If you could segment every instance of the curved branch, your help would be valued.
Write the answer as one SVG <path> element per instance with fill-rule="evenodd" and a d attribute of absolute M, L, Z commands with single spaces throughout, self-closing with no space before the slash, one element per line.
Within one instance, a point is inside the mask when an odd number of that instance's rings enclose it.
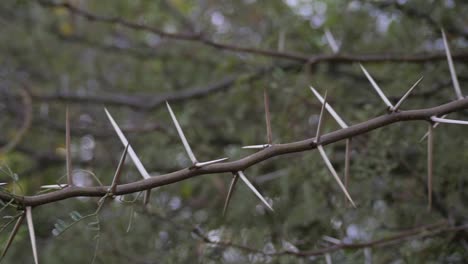
<path fill-rule="evenodd" d="M 303 63 L 316 63 L 326 61 L 336 63 L 347 63 L 359 61 L 364 62 L 401 62 L 420 63 L 428 61 L 441 60 L 446 60 L 444 53 L 407 55 L 396 54 L 354 55 L 339 54 L 327 55 L 310 55 L 306 54 L 280 51 L 268 49 L 261 49 L 233 44 L 217 42 L 207 38 L 199 33 L 175 33 L 167 32 L 161 29 L 138 23 L 125 20 L 118 17 L 109 17 L 95 14 L 84 9 L 79 8 L 67 2 L 61 3 L 55 3 L 48 1 L 38 0 L 41 5 L 47 7 L 61 7 L 67 9 L 69 12 L 82 17 L 90 21 L 93 21 L 110 24 L 116 24 L 130 29 L 150 32 L 165 38 L 184 41 L 191 41 L 198 42 L 217 49 L 225 50 L 242 53 L 253 54 L 273 58 L 286 59 Z M 453 60 L 468 60 L 468 53 L 453 54 Z"/>
<path fill-rule="evenodd" d="M 282 144 L 273 145 L 263 150 L 236 161 L 214 164 L 200 168 L 187 168 L 174 172 L 157 176 L 131 183 L 118 185 L 115 194 L 122 195 L 147 190 L 185 180 L 196 176 L 217 173 L 230 173 L 244 170 L 251 166 L 273 157 L 287 154 L 315 149 L 317 146 L 314 138 L 305 139 L 305 140 Z M 398 122 L 414 120 L 424 120 L 430 122 L 431 117 L 445 114 L 465 109 L 468 109 L 468 97 L 460 100 L 455 101 L 431 108 L 396 112 L 380 116 L 358 124 L 326 134 L 321 136 L 321 145 L 326 145 L 359 135 Z M 38 206 L 69 198 L 82 196 L 95 197 L 100 197 L 107 194 L 109 186 L 93 187 L 78 187 L 72 186 L 61 190 L 45 194 L 30 196 L 18 196 L 7 193 L 0 193 L 0 199 L 5 200 L 9 200 L 14 199 L 16 203 L 25 206 Z"/>
<path fill-rule="evenodd" d="M 26 88 L 22 87 L 19 91 L 21 97 L 24 111 L 24 116 L 22 124 L 18 132 L 16 133 L 15 134 L 14 138 L 9 141 L 5 146 L 0 147 L 0 154 L 5 154 L 14 149 L 21 141 L 21 140 L 31 126 L 32 120 L 32 103 L 31 96 L 29 92 Z"/>

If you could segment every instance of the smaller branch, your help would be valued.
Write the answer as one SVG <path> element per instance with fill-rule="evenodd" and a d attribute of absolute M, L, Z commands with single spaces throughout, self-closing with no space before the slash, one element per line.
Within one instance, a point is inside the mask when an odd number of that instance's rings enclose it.
<path fill-rule="evenodd" d="M 22 87 L 19 91 L 20 95 L 21 95 L 24 112 L 24 116 L 22 124 L 19 130 L 15 134 L 14 138 L 11 140 L 4 146 L 0 148 L 0 154 L 5 154 L 14 149 L 21 141 L 21 140 L 31 126 L 32 120 L 32 101 L 31 96 L 26 88 Z"/>

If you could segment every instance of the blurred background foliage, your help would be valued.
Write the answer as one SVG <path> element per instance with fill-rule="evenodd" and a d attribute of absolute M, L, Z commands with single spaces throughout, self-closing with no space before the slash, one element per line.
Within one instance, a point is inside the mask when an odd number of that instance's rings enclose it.
<path fill-rule="evenodd" d="M 98 185 L 92 173 L 104 184 L 110 184 L 123 147 L 106 119 L 103 108 L 107 107 L 121 126 L 148 170 L 155 174 L 163 174 L 187 167 L 190 163 L 164 105 L 157 102 L 164 98 L 169 100 L 199 161 L 228 156 L 232 161 L 252 153 L 240 146 L 265 143 L 266 139 L 263 103 L 263 89 L 269 93 L 274 143 L 284 143 L 314 137 L 321 105 L 308 88 L 311 84 L 322 94 L 328 89 L 330 102 L 347 123 L 356 124 L 386 112 L 384 106 L 360 70 L 358 64 L 326 61 L 311 65 L 291 60 L 214 48 L 199 41 L 185 41 L 162 37 L 150 31 L 130 29 L 118 23 L 106 23 L 90 20 L 61 6 L 49 6 L 46 1 L 7 0 L 0 3 L 0 143 L 7 146 L 25 126 L 23 137 L 12 149 L 1 153 L 2 181 L 16 181 L 7 188 L 18 194 L 32 195 L 38 192 L 41 185 L 62 181 L 65 174 L 65 106 L 70 106 L 75 181 L 84 186 Z M 447 219 L 459 224 L 466 222 L 468 197 L 467 180 L 468 140 L 465 127 L 442 125 L 435 130 L 434 208 L 428 212 L 426 189 L 426 144 L 418 142 L 428 127 L 424 122 L 406 122 L 391 125 L 353 139 L 350 192 L 359 207 L 350 208 L 315 150 L 270 159 L 248 169 L 245 173 L 272 203 L 276 213 L 268 213 L 247 187 L 239 182 L 225 219 L 221 214 L 231 176 L 227 174 L 201 176 L 154 190 L 147 206 L 141 204 L 142 195 L 135 194 L 107 201 L 97 216 L 84 219 L 57 236 L 57 230 L 96 210 L 98 198 L 70 199 L 38 207 L 33 211 L 40 258 L 45 263 L 109 263 L 326 263 L 326 256 L 268 256 L 234 247 L 216 247 L 195 234 L 200 231 L 214 241 L 227 241 L 271 253 L 287 250 L 306 251 L 332 245 L 322 239 L 324 235 L 352 243 L 371 241 L 397 232 Z M 72 5 L 103 17 L 114 17 L 171 32 L 191 34 L 201 31 L 209 40 L 253 48 L 312 55 L 333 55 L 323 32 L 328 28 L 340 45 L 340 53 L 357 55 L 372 54 L 444 54 L 440 26 L 446 29 L 453 54 L 466 51 L 468 43 L 468 4 L 462 0 L 344 1 L 340 0 L 228 1 L 195 0 L 115 1 L 62 0 Z M 389 97 L 396 101 L 421 75 L 425 79 L 401 108 L 408 109 L 431 107 L 455 99 L 446 60 L 430 60 L 420 63 L 392 62 L 364 63 Z M 327 257 L 334 263 L 439 263 L 461 263 L 468 258 L 468 236 L 466 231 L 401 241 L 363 253 L 362 248 L 334 251 Z M 22 227 L 3 263 L 33 263 L 27 229 Z M 344 165 L 344 141 L 325 147 L 340 176 Z M 468 81 L 466 60 L 455 60 L 462 90 Z M 197 96 L 179 97 L 186 92 L 224 83 L 225 87 Z M 132 163 L 128 161 L 123 181 L 132 182 L 141 178 Z M 339 128 L 328 114 L 324 130 L 330 132 Z M 2 245 L 8 237 L 10 226 L 1 232 Z M 468 118 L 465 111 L 453 114 L 453 118 Z M 9 209 L 2 212 L 5 217 L 17 214 Z M 24 124 L 28 114 L 32 117 L 29 126 Z M 21 95 L 25 88 L 30 95 Z"/>

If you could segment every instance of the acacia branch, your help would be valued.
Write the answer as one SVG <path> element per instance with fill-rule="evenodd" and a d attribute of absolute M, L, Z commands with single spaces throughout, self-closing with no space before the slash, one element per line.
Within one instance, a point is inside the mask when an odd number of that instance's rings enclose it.
<path fill-rule="evenodd" d="M 304 140 L 283 144 L 276 144 L 270 147 L 238 160 L 234 161 L 209 165 L 201 168 L 187 168 L 167 174 L 152 177 L 131 183 L 119 185 L 116 188 L 115 195 L 123 195 L 151 189 L 181 181 L 201 175 L 220 173 L 228 173 L 231 175 L 233 172 L 242 171 L 256 164 L 273 157 L 287 154 L 315 149 L 317 145 L 314 138 L 310 138 Z M 364 122 L 326 134 L 321 136 L 320 144 L 324 146 L 329 144 L 360 135 L 379 128 L 398 122 L 416 120 L 422 120 L 430 122 L 431 116 L 437 116 L 465 109 L 468 109 L 468 97 L 460 100 L 455 101 L 431 108 L 396 112 L 390 114 L 382 115 Z M 24 206 L 37 206 L 71 198 L 83 196 L 92 197 L 101 197 L 107 194 L 109 186 L 85 187 L 80 187 L 72 186 L 54 192 L 32 196 L 19 196 L 4 192 L 0 193 L 0 199 L 7 201 L 14 199 L 17 204 Z"/>
<path fill-rule="evenodd" d="M 197 42 L 217 49 L 230 51 L 234 52 L 251 54 L 273 58 L 284 59 L 305 63 L 331 62 L 332 63 L 349 63 L 358 61 L 365 62 L 399 62 L 420 63 L 430 61 L 441 60 L 445 60 L 445 55 L 442 53 L 407 55 L 395 54 L 384 54 L 352 55 L 340 54 L 324 55 L 320 54 L 312 55 L 297 53 L 280 51 L 269 49 L 262 49 L 227 43 L 223 43 L 217 42 L 206 37 L 199 33 L 175 33 L 167 32 L 161 29 L 138 23 L 125 20 L 118 17 L 110 17 L 96 14 L 86 10 L 77 7 L 67 2 L 61 3 L 55 3 L 48 1 L 38 0 L 41 5 L 47 7 L 61 7 L 66 9 L 71 13 L 75 15 L 80 16 L 90 21 L 94 21 L 109 24 L 119 25 L 128 29 L 150 32 L 164 38 L 182 41 L 188 41 Z M 468 60 L 468 52 L 463 52 L 452 55 L 454 60 Z"/>
<path fill-rule="evenodd" d="M 457 226 L 449 226 L 446 221 L 416 227 L 412 229 L 400 232 L 398 234 L 366 242 L 356 243 L 342 243 L 318 249 L 303 251 L 294 251 L 288 250 L 272 253 L 267 253 L 259 249 L 252 248 L 248 246 L 238 244 L 227 241 L 213 241 L 196 228 L 191 231 L 199 236 L 205 243 L 215 245 L 224 248 L 235 248 L 243 251 L 260 254 L 268 256 L 279 256 L 290 255 L 298 257 L 307 257 L 324 255 L 344 249 L 352 249 L 356 250 L 358 249 L 378 247 L 400 242 L 400 243 L 406 240 L 417 237 L 427 237 L 434 236 L 448 232 L 455 232 L 468 229 L 468 224 L 465 224 Z"/>

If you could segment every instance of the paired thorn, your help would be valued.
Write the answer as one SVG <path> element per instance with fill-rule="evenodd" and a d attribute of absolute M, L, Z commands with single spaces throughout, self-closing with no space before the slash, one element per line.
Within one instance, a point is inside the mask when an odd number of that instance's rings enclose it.
<path fill-rule="evenodd" d="M 179 136 L 189 157 L 193 164 L 195 164 L 199 161 L 197 161 L 193 152 L 185 136 L 177 119 L 172 109 L 167 101 L 166 100 L 166 105 L 167 107 L 173 122 L 175 126 Z"/>
<path fill-rule="evenodd" d="M 258 145 L 252 145 L 244 146 L 241 148 L 246 149 L 263 149 L 273 146 L 270 144 L 262 144 Z"/>
<path fill-rule="evenodd" d="M 389 108 L 390 109 L 394 109 L 394 107 L 389 100 L 385 95 L 381 89 L 372 77 L 364 67 L 362 64 L 359 64 L 362 70 L 369 81 L 380 97 L 383 101 Z"/>
<path fill-rule="evenodd" d="M 428 129 L 428 133 L 427 150 L 428 154 L 427 159 L 428 173 L 427 178 L 427 182 L 428 202 L 428 209 L 430 212 L 432 205 L 432 192 L 433 164 L 433 128 L 432 124 L 429 124 Z"/>
<path fill-rule="evenodd" d="M 331 32 L 327 27 L 325 30 L 325 36 L 330 47 L 335 54 L 338 53 L 340 48 L 336 40 Z"/>
<path fill-rule="evenodd" d="M 124 163 L 128 152 L 129 144 L 127 144 L 123 152 L 120 160 L 115 173 L 111 186 L 108 191 L 112 194 L 114 194 L 117 186 L 119 182 L 121 173 L 123 168 Z"/>
<path fill-rule="evenodd" d="M 272 146 L 273 145 L 272 140 L 272 130 L 271 125 L 270 108 L 270 104 L 268 95 L 266 89 L 264 89 L 264 104 L 265 118 L 267 134 L 267 144 L 263 144 L 253 145 L 243 146 L 242 149 L 264 149 Z"/>
<path fill-rule="evenodd" d="M 324 101 L 322 104 L 322 105 L 319 118 L 315 140 L 316 143 L 318 144 L 320 141 L 321 131 L 323 124 L 323 119 L 325 107 L 327 103 L 327 92 L 326 90 L 324 97 Z"/>
<path fill-rule="evenodd" d="M 44 189 L 59 190 L 69 186 L 68 184 L 54 184 L 52 185 L 43 185 L 39 188 Z"/>
<path fill-rule="evenodd" d="M 233 177 L 230 184 L 229 188 L 224 205 L 223 210 L 223 214 L 222 212 L 223 217 L 226 215 L 227 209 L 229 205 L 231 199 L 235 188 L 235 186 L 238 180 L 238 174 L 236 173 L 232 175 L 234 176 Z"/>
<path fill-rule="evenodd" d="M 356 206 L 354 202 L 343 184 L 340 179 L 338 175 L 327 156 L 322 146 L 321 145 L 317 145 L 317 148 L 328 169 L 333 176 L 344 193 L 353 206 L 354 207 L 356 208 Z"/>
<path fill-rule="evenodd" d="M 350 201 L 353 206 L 356 207 L 352 199 L 347 191 L 347 189 L 349 178 L 350 153 L 351 138 L 346 140 L 346 146 L 345 169 L 345 184 L 342 183 L 339 177 L 328 158 L 323 148 L 319 143 L 320 130 L 321 122 L 323 114 L 324 107 L 334 118 L 339 125 L 343 128 L 347 128 L 348 126 L 342 119 L 326 101 L 327 94 L 326 92 L 324 98 L 312 87 L 310 87 L 311 90 L 317 98 L 322 104 L 322 107 L 319 122 L 319 127 L 317 132 L 316 141 L 319 152 L 327 167 L 338 183 L 340 187 L 344 193 L 346 198 Z"/>
<path fill-rule="evenodd" d="M 421 142 L 427 137 L 429 132 L 426 132 L 420 140 L 419 142 Z M 437 122 L 436 122 L 431 126 L 434 128 L 435 128 L 441 124 Z M 448 114 L 441 116 L 441 118 L 445 118 Z"/>
<path fill-rule="evenodd" d="M 17 220 L 14 227 L 13 228 L 6 243 L 1 256 L 0 257 L 0 263 L 2 259 L 3 259 L 12 243 L 19 229 L 19 228 L 24 220 L 25 214 L 25 212 L 23 212 L 19 218 Z"/>
<path fill-rule="evenodd" d="M 104 108 L 105 112 L 113 127 L 122 143 L 125 147 L 128 145 L 128 153 L 133 162 L 137 168 L 137 169 L 144 179 L 147 179 L 151 177 L 136 154 L 132 147 L 129 143 L 127 139 L 109 112 L 106 108 Z"/>
<path fill-rule="evenodd" d="M 221 162 L 226 160 L 229 158 L 224 158 L 203 162 L 198 162 L 190 146 L 180 125 L 172 109 L 167 101 L 166 100 L 166 105 L 179 136 L 190 159 L 192 161 L 193 167 L 198 168 L 199 168 L 212 164 Z"/>
<path fill-rule="evenodd" d="M 32 212 L 32 208 L 30 206 L 26 206 L 26 218 L 29 232 L 30 236 L 31 243 L 33 255 L 35 263 L 36 264 L 38 264 L 38 258 L 36 242 L 36 238 L 34 228 L 33 220 L 31 210 Z"/>
<path fill-rule="evenodd" d="M 461 91 L 457 76 L 452 58 L 450 50 L 447 39 L 445 33 L 443 29 L 441 29 L 442 36 L 447 58 L 448 63 L 452 81 L 455 92 L 458 99 L 463 99 L 464 97 Z"/>
<path fill-rule="evenodd" d="M 67 105 L 66 110 L 66 167 L 67 175 L 68 185 L 72 186 L 73 184 L 72 161 L 71 156 L 71 143 L 70 126 L 69 113 L 69 109 Z"/>
<path fill-rule="evenodd" d="M 339 125 L 343 128 L 347 128 L 348 126 L 343 120 L 334 110 L 330 105 L 329 103 L 325 103 L 325 99 L 311 86 L 310 87 L 311 90 L 317 98 L 321 103 L 327 105 L 325 106 L 327 110 L 333 117 Z"/>
<path fill-rule="evenodd" d="M 451 119 L 441 118 L 434 116 L 430 118 L 432 119 L 431 120 L 438 123 L 456 124 L 464 125 L 468 125 L 468 121 L 458 120 Z"/>
<path fill-rule="evenodd" d="M 413 85 L 403 96 L 391 110 L 393 112 L 397 111 L 400 106 L 403 102 L 410 94 L 422 80 L 423 79 L 423 75 L 421 78 L 416 81 Z"/>
<path fill-rule="evenodd" d="M 397 103 L 394 107 L 393 105 L 383 92 L 381 88 L 380 88 L 372 77 L 362 64 L 360 64 L 360 66 L 365 75 L 382 100 L 388 107 L 388 109 L 392 112 L 396 112 L 401 105 L 404 101 L 416 87 L 422 80 L 424 78 L 422 77 L 416 81 L 413 85 L 403 96 Z"/>
<path fill-rule="evenodd" d="M 199 162 L 195 163 L 195 167 L 199 168 L 213 164 L 217 163 L 222 162 L 229 159 L 230 158 L 225 157 L 225 158 L 218 159 L 204 162 Z"/>
<path fill-rule="evenodd" d="M 254 193 L 264 204 L 265 206 L 273 212 L 274 212 L 273 208 L 270 205 L 266 200 L 259 192 L 250 182 L 247 178 L 242 171 L 238 171 L 237 173 L 242 180 Z"/>

